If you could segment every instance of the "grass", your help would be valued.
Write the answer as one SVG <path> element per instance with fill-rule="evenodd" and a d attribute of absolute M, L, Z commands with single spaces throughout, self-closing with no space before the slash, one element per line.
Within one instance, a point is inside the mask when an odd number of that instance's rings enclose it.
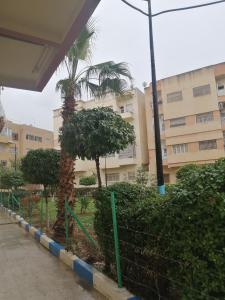
<path fill-rule="evenodd" d="M 95 206 L 94 201 L 91 197 L 89 203 L 89 204 L 86 210 L 82 215 L 81 212 L 81 202 L 79 199 L 76 201 L 75 208 L 74 210 L 76 214 L 81 222 L 88 230 L 93 231 L 94 229 L 94 222 Z M 49 209 L 49 220 L 51 225 L 55 223 L 57 211 L 56 206 L 56 202 L 49 199 L 48 205 Z M 43 223 L 46 218 L 46 212 L 45 201 L 46 200 L 42 199 L 43 203 Z M 39 202 L 37 206 L 37 211 L 38 209 L 40 213 L 41 211 L 41 202 Z"/>

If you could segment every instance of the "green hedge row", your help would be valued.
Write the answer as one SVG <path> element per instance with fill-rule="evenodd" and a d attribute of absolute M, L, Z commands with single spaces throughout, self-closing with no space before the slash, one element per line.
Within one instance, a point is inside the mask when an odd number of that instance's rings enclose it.
<path fill-rule="evenodd" d="M 182 299 L 198 300 L 225 299 L 225 171 L 225 160 L 221 160 L 214 164 L 185 171 L 180 173 L 178 185 L 170 186 L 169 191 L 165 197 L 160 197 L 155 190 L 125 183 L 118 184 L 111 186 L 107 189 L 98 190 L 95 194 L 97 212 L 95 218 L 95 229 L 104 258 L 107 272 L 116 279 L 112 218 L 110 199 L 110 192 L 115 191 L 117 203 L 117 212 L 123 281 L 130 290 L 146 299 Z"/>

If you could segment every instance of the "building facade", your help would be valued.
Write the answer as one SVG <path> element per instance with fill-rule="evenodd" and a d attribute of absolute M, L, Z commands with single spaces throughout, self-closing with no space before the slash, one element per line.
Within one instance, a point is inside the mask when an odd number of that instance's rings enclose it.
<path fill-rule="evenodd" d="M 176 179 L 176 172 L 180 167 L 190 163 L 201 164 L 211 163 L 220 158 L 225 156 L 225 63 L 206 67 L 179 75 L 174 76 L 158 81 L 157 86 L 159 98 L 158 98 L 160 121 L 163 163 L 165 182 L 175 183 Z M 156 174 L 155 151 L 154 132 L 153 109 L 151 101 L 151 86 L 145 89 L 147 129 L 148 135 L 149 169 L 151 174 Z"/>
<path fill-rule="evenodd" d="M 29 150 L 40 149 L 40 148 L 45 149 L 50 149 L 54 147 L 53 136 L 53 132 L 47 130 L 34 127 L 30 125 L 21 124 L 17 124 L 10 121 L 6 121 L 6 124 L 3 130 L 0 134 L 0 164 L 6 167 L 15 164 L 15 161 L 19 161 L 22 157 L 26 155 Z"/>
<path fill-rule="evenodd" d="M 123 151 L 118 154 L 116 153 L 100 159 L 101 176 L 104 185 L 107 179 L 108 184 L 121 181 L 129 181 L 131 182 L 135 180 L 136 172 L 138 168 L 143 166 L 148 167 L 147 135 L 145 113 L 145 101 L 144 94 L 136 88 L 131 93 L 123 97 L 116 97 L 112 95 L 108 95 L 104 98 L 87 101 L 78 101 L 76 108 L 77 110 L 94 108 L 97 107 L 110 107 L 121 115 L 123 119 L 132 124 L 134 127 L 136 137 L 136 141 L 134 145 L 130 145 Z M 75 177 L 76 185 L 79 186 L 79 179 L 82 177 L 91 175 L 96 173 L 94 161 L 82 160 L 76 160 Z M 54 117 L 54 146 L 56 149 L 60 149 L 58 141 L 59 130 L 62 125 L 61 109 L 57 109 L 53 111 Z"/>

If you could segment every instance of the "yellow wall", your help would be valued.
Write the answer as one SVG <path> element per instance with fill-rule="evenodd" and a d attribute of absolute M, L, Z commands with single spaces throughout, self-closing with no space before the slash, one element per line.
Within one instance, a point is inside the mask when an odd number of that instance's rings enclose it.
<path fill-rule="evenodd" d="M 186 164 L 191 163 L 201 164 L 206 163 L 211 163 L 220 158 L 225 156 L 223 131 L 225 131 L 225 124 L 221 124 L 221 117 L 218 102 L 225 101 L 225 91 L 219 94 L 217 83 L 225 83 L 225 63 L 207 67 L 161 80 L 159 81 L 158 88 L 160 94 L 162 98 L 163 103 L 159 105 L 159 113 L 163 115 L 165 127 L 165 131 L 161 133 L 161 137 L 162 143 L 166 145 L 167 151 L 167 158 L 163 162 L 165 174 L 170 174 L 170 182 L 175 182 L 175 175 L 178 168 Z M 152 107 L 151 86 L 145 89 L 146 114 L 148 138 L 148 144 L 150 167 L 150 174 L 156 174 L 155 157 L 155 147 L 153 125 L 153 114 Z M 193 88 L 209 84 L 211 88 L 211 94 L 197 97 L 193 97 Z M 199 141 L 213 140 L 217 140 L 217 149 L 205 150 L 199 151 Z M 196 115 L 202 113 L 213 112 L 213 121 L 205 123 L 196 123 Z M 182 90 L 183 100 L 175 102 L 167 103 L 167 94 L 177 92 Z M 179 154 L 173 154 L 173 145 L 181 144 L 188 143 L 188 152 Z M 170 119 L 185 117 L 186 125 L 170 128 Z"/>
<path fill-rule="evenodd" d="M 7 120 L 5 128 L 11 133 L 8 136 L 4 135 L 4 129 L 0 136 L 0 156 L 0 161 L 7 161 L 7 165 L 10 166 L 11 162 L 15 162 L 15 144 L 17 149 L 16 159 L 18 160 L 25 156 L 29 150 L 40 149 L 38 148 L 46 149 L 50 149 L 54 147 L 53 140 L 53 132 L 46 130 L 34 127 L 30 125 L 21 124 L 17 124 Z M 43 140 L 41 141 L 37 141 L 27 140 L 26 136 L 27 134 L 39 137 Z M 18 140 L 12 139 L 12 133 L 16 133 L 18 136 Z M 4 148 L 2 151 L 1 149 Z"/>

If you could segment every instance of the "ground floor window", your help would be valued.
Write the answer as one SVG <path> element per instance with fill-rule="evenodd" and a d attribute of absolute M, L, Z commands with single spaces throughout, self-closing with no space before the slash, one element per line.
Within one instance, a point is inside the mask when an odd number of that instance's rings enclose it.
<path fill-rule="evenodd" d="M 120 174 L 118 173 L 110 173 L 112 174 L 108 174 L 106 175 L 108 183 L 109 182 L 115 182 L 120 181 Z"/>
<path fill-rule="evenodd" d="M 130 181 L 134 181 L 136 177 L 135 174 L 135 172 L 128 172 L 128 180 Z"/>

